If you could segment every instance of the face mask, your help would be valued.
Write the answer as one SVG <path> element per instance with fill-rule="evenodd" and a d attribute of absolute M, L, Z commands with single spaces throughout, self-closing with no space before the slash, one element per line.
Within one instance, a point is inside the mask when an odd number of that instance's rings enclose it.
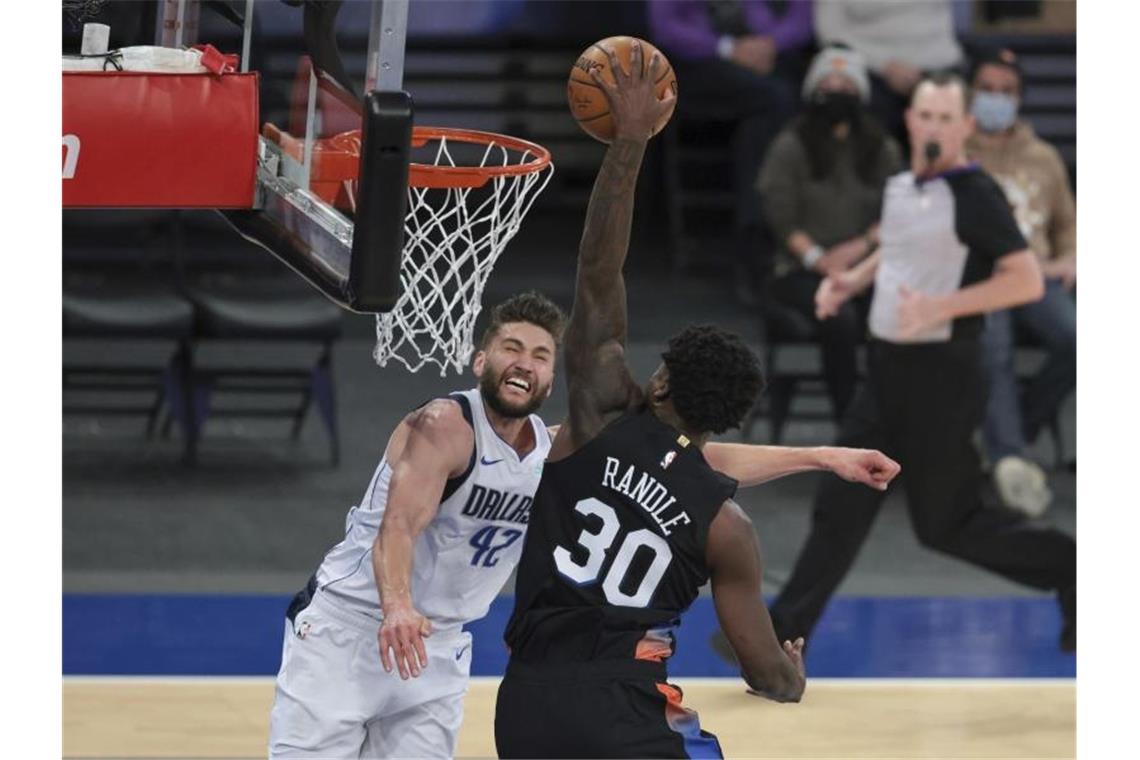
<path fill-rule="evenodd" d="M 976 92 L 971 109 L 980 129 L 985 132 L 998 132 L 1006 130 L 1013 125 L 1017 117 L 1018 101 L 1014 96 L 998 93 Z"/>
<path fill-rule="evenodd" d="M 809 105 L 812 115 L 829 124 L 836 124 L 842 122 L 853 122 L 861 107 L 861 102 L 858 95 L 842 92 L 817 93 Z"/>

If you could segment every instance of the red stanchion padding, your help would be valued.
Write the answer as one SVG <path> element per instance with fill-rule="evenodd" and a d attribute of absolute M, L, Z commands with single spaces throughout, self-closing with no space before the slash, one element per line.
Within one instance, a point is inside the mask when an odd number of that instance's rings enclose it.
<path fill-rule="evenodd" d="M 253 205 L 257 160 L 258 132 L 258 74 L 182 74 L 131 72 L 64 72 L 63 77 L 63 206 L 70 207 L 248 208 Z"/>

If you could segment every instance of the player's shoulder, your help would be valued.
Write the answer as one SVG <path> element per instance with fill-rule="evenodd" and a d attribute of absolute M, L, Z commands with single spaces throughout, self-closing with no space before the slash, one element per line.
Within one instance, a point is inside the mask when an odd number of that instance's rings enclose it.
<path fill-rule="evenodd" d="M 682 444 L 690 454 L 685 457 L 694 483 L 699 483 L 697 487 L 700 493 L 706 495 L 709 504 L 714 511 L 722 509 L 722 505 L 733 498 L 739 487 L 739 481 L 713 467 L 705 457 L 703 451 L 686 446 L 683 436 L 677 443 Z"/>
<path fill-rule="evenodd" d="M 473 432 L 469 411 L 464 409 L 465 400 L 458 396 L 450 396 L 432 399 L 408 414 L 404 421 L 411 430 L 418 434 L 431 437 L 464 434 L 464 431 Z"/>

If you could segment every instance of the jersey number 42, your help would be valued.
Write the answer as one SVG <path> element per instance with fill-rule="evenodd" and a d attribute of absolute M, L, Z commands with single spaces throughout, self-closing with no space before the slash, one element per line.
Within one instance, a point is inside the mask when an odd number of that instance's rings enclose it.
<path fill-rule="evenodd" d="M 617 543 L 617 551 L 602 580 L 602 589 L 606 599 L 611 605 L 643 608 L 649 604 L 672 559 L 672 550 L 665 539 L 647 528 L 632 531 L 619 538 L 620 523 L 614 508 L 596 498 L 590 497 L 577 502 L 575 510 L 584 515 L 600 519 L 600 530 L 593 532 L 584 529 L 577 538 L 578 544 L 587 550 L 584 563 L 576 563 L 570 550 L 558 545 L 553 554 L 557 569 L 563 576 L 579 585 L 589 585 L 596 582 L 602 573 L 609 550 Z M 629 594 L 622 587 L 628 588 L 627 577 L 634 558 L 643 547 L 653 553 L 652 562 L 635 589 Z"/>

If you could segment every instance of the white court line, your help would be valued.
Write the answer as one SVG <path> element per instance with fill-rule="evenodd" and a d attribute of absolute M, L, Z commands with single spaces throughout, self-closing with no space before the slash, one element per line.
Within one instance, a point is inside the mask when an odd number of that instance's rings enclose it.
<path fill-rule="evenodd" d="M 809 673 L 807 685 L 852 688 L 890 688 L 1003 687 L 1044 688 L 1075 687 L 1075 678 L 903 678 L 812 678 Z M 69 684 L 137 685 L 218 685 L 222 684 L 249 685 L 272 684 L 276 678 L 272 676 L 63 676 L 63 682 Z M 743 681 L 734 677 L 676 677 L 668 680 L 675 683 L 705 686 L 728 686 L 736 683 L 743 692 L 745 686 Z M 502 678 L 497 676 L 471 677 L 472 684 L 497 684 Z"/>
<path fill-rule="evenodd" d="M 152 685 L 217 685 L 222 684 L 231 685 L 253 685 L 272 684 L 275 680 L 274 676 L 140 676 L 121 675 L 101 676 L 92 675 L 70 676 L 64 675 L 62 680 L 66 684 Z"/>

